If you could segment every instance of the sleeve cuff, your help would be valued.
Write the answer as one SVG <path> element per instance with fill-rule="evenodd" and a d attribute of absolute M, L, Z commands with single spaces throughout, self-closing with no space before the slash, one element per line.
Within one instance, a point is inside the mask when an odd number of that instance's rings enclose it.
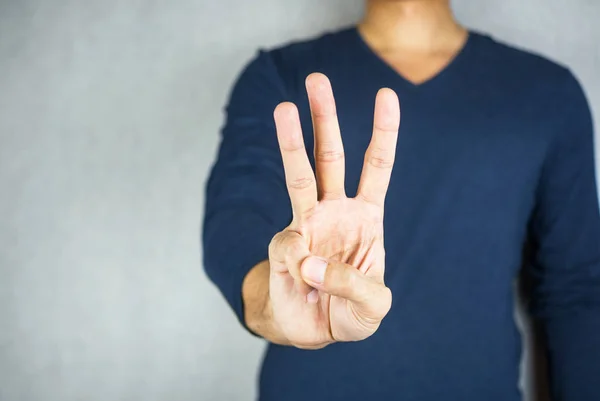
<path fill-rule="evenodd" d="M 242 284 L 249 271 L 255 266 L 268 258 L 268 247 L 271 240 L 278 230 L 274 228 L 260 216 L 248 213 L 230 212 L 214 216 L 206 222 L 203 236 L 204 250 L 204 265 L 208 276 L 218 287 L 244 328 L 253 335 L 259 337 L 247 327 L 244 317 L 244 305 L 242 297 Z"/>

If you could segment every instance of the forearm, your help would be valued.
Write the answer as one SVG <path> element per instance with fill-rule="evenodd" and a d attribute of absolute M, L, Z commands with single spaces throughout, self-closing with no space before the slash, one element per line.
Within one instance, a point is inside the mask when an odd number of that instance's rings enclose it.
<path fill-rule="evenodd" d="M 244 317 L 246 325 L 252 332 L 272 343 L 282 345 L 289 345 L 288 341 L 280 334 L 280 331 L 272 317 L 272 312 L 269 294 L 269 285 L 270 269 L 268 260 L 265 260 L 251 269 L 246 276 L 243 282 L 242 289 L 242 295 L 244 306 Z"/>
<path fill-rule="evenodd" d="M 566 315 L 546 320 L 544 326 L 546 341 L 549 351 L 551 382 L 553 390 L 553 395 L 557 400 L 572 401 L 593 401 L 600 400 L 600 389 L 597 384 L 598 373 L 600 372 L 600 306 L 591 306 L 587 308 L 582 308 Z"/>

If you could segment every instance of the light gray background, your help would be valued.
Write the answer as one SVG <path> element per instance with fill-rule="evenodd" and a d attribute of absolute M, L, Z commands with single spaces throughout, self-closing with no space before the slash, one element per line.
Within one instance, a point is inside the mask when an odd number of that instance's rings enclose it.
<path fill-rule="evenodd" d="M 237 0 L 0 0 L 0 401 L 141 400 L 252 400 L 255 393 L 255 379 L 263 344 L 245 333 L 201 270 L 198 238 L 204 181 L 216 147 L 226 95 L 234 77 L 259 46 L 270 46 L 295 38 L 305 37 L 354 22 L 362 12 L 361 0 Z M 457 17 L 466 24 L 540 52 L 570 65 L 584 83 L 598 121 L 600 110 L 600 3 L 596 0 L 456 0 Z"/>

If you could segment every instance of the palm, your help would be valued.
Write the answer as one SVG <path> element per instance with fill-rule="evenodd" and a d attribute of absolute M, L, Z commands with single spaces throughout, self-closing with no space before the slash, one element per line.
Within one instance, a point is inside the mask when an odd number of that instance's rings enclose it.
<path fill-rule="evenodd" d="M 373 140 L 367 152 L 357 198 L 347 198 L 344 192 L 344 167 L 343 148 L 336 117 L 333 95 L 327 79 L 319 74 L 314 74 L 306 81 L 313 118 L 315 138 L 316 181 L 304 150 L 296 108 L 287 106 L 291 110 L 275 113 L 277 128 L 295 220 L 286 230 L 296 233 L 305 240 L 310 254 L 348 264 L 376 282 L 383 283 L 384 273 L 383 220 L 383 203 L 393 163 L 399 116 L 397 99 L 388 92 L 377 99 L 376 105 Z M 318 296 L 310 286 L 301 280 L 297 270 L 272 261 L 273 266 L 270 283 L 270 295 L 274 302 L 273 312 L 285 331 L 294 332 L 296 342 L 308 347 L 318 347 L 333 341 L 352 341 L 367 338 L 377 329 L 379 322 L 369 320 L 369 308 L 341 297 L 318 291 Z"/>

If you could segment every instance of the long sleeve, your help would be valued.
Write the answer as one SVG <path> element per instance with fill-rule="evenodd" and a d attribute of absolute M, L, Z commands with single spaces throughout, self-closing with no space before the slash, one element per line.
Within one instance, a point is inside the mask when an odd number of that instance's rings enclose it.
<path fill-rule="evenodd" d="M 206 186 L 206 198 L 202 240 L 205 271 L 209 277 L 218 287 L 236 314 L 241 323 L 245 326 L 241 288 L 244 278 L 251 268 L 268 257 L 268 246 L 273 236 L 291 222 L 291 209 L 285 185 L 282 163 L 277 141 L 273 117 L 273 111 L 278 103 L 285 100 L 286 92 L 280 76 L 270 54 L 261 51 L 256 58 L 247 65 L 234 86 L 226 110 L 226 121 L 222 130 L 221 141 L 217 157 Z"/>
<path fill-rule="evenodd" d="M 533 280 L 532 307 L 533 316 L 540 320 L 548 350 L 551 385 L 554 401 L 596 401 L 600 400 L 600 309 L 600 217 L 595 173 L 593 127 L 591 115 L 584 93 L 575 78 L 570 73 L 562 97 L 558 100 L 562 107 L 563 121 L 549 151 L 538 190 L 537 206 L 532 221 L 534 256 L 529 272 Z"/>

